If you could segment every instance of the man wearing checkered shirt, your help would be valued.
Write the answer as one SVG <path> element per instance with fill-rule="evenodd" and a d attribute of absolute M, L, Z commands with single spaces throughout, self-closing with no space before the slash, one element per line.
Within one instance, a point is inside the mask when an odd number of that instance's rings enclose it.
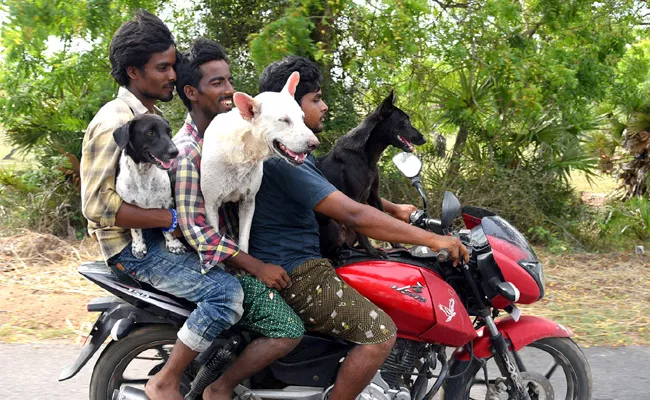
<path fill-rule="evenodd" d="M 162 21 L 148 12 L 141 9 L 132 20 L 124 23 L 113 36 L 110 49 L 111 74 L 121 86 L 117 98 L 102 107 L 88 126 L 83 142 L 81 165 L 82 211 L 88 221 L 89 233 L 98 240 L 104 259 L 140 281 L 148 283 L 160 290 L 197 303 L 197 307 L 190 315 L 178 334 L 178 339 L 165 365 L 146 385 L 145 391 L 150 400 L 183 400 L 179 388 L 182 374 L 198 353 L 206 349 L 221 331 L 236 323 L 243 315 L 243 292 L 239 280 L 219 267 L 203 274 L 201 258 L 193 251 L 180 256 L 167 251 L 161 229 L 171 230 L 175 225 L 174 210 L 158 209 L 142 209 L 123 201 L 115 190 L 115 179 L 120 151 L 113 138 L 113 131 L 140 114 L 161 112 L 155 106 L 156 101 L 172 101 L 176 78 L 174 67 L 177 52 L 172 34 Z M 148 251 L 144 258 L 136 258 L 131 251 L 130 228 L 143 229 Z M 219 397 L 207 393 L 203 399 L 215 399 Z"/>
<path fill-rule="evenodd" d="M 186 240 L 200 254 L 205 273 L 225 267 L 229 270 L 246 271 L 237 275 L 244 293 L 244 314 L 239 324 L 243 329 L 260 336 L 251 342 L 224 374 L 205 390 L 203 397 L 229 400 L 236 385 L 263 369 L 275 360 L 287 354 L 299 343 L 304 331 L 303 323 L 290 306 L 283 300 L 278 291 L 288 286 L 289 278 L 283 267 L 265 263 L 239 250 L 237 243 L 232 239 L 238 237 L 238 204 L 226 203 L 221 206 L 219 212 L 219 226 L 212 226 L 206 221 L 204 200 L 200 188 L 200 172 L 203 135 L 210 122 L 219 114 L 232 110 L 233 88 L 228 59 L 223 48 L 217 43 L 208 39 L 198 38 L 193 44 L 190 50 L 179 57 L 175 67 L 177 74 L 177 93 L 189 111 L 186 121 L 173 140 L 179 151 L 175 173 L 175 197 L 180 227 Z"/>

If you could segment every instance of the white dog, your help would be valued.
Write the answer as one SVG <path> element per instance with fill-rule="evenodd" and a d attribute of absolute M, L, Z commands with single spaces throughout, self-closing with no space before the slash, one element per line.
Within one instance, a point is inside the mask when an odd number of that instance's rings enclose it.
<path fill-rule="evenodd" d="M 281 93 L 265 92 L 253 98 L 243 93 L 237 92 L 232 97 L 237 108 L 214 118 L 205 132 L 201 165 L 201 189 L 204 197 L 207 221 L 214 227 L 219 227 L 219 207 L 225 202 L 239 202 L 239 246 L 242 251 L 248 251 L 248 244 L 255 207 L 255 197 L 261 184 L 263 172 L 263 162 L 275 153 L 294 165 L 302 164 L 307 154 L 317 147 L 319 142 L 313 133 L 304 123 L 304 114 L 294 98 L 295 89 L 299 81 L 299 72 L 293 72 Z"/>

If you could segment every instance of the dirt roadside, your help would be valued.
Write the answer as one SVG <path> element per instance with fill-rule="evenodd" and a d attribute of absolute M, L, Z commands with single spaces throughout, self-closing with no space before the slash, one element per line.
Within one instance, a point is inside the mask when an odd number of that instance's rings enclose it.
<path fill-rule="evenodd" d="M 76 242 L 62 240 L 52 236 L 26 232 L 10 237 L 0 237 L 0 342 L 24 342 L 46 340 L 78 341 L 88 332 L 97 315 L 87 313 L 86 306 L 87 302 L 94 297 L 107 295 L 107 293 L 82 277 L 77 271 L 78 265 L 85 261 L 100 259 L 97 244 L 91 240 Z"/>

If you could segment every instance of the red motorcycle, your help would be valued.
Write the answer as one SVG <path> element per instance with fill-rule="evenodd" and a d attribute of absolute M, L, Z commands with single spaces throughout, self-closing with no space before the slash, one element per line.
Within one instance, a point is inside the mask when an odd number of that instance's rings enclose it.
<path fill-rule="evenodd" d="M 454 268 L 446 251 L 435 252 L 423 246 L 388 251 L 388 259 L 371 259 L 362 251 L 351 249 L 342 252 L 337 272 L 341 278 L 389 314 L 398 326 L 398 339 L 390 355 L 371 382 L 359 396 L 357 400 L 431 400 L 443 387 L 442 399 L 547 400 L 558 398 L 581 400 L 591 399 L 592 381 L 590 367 L 582 351 L 570 338 L 571 332 L 560 324 L 536 316 L 521 316 L 516 304 L 531 304 L 544 296 L 543 268 L 532 248 L 521 234 L 505 220 L 484 209 L 465 206 L 462 215 L 467 228 L 456 232 L 470 252 L 470 262 Z M 117 296 L 92 300 L 87 309 L 102 313 L 93 327 L 90 340 L 75 363 L 62 372 L 60 380 L 69 379 L 77 373 L 108 337 L 112 338 L 97 360 L 90 383 L 90 399 L 146 399 L 142 387 L 164 364 L 176 339 L 176 333 L 195 305 L 134 281 L 100 262 L 80 266 L 81 274 Z M 327 400 L 342 359 L 354 345 L 320 335 L 308 334 L 294 351 L 237 387 L 232 397 L 286 400 Z M 253 338 L 236 326 L 221 335 L 185 372 L 181 387 L 186 399 L 200 399 L 204 388 L 216 379 Z M 419 179 L 421 163 L 413 154 L 401 153 L 393 160 L 423 196 L 424 209 L 411 215 L 412 224 L 442 234 L 451 234 L 452 223 L 462 209 L 454 194 L 445 192 L 441 220 L 428 218 L 426 198 Z M 502 309 L 511 315 L 497 319 Z"/>

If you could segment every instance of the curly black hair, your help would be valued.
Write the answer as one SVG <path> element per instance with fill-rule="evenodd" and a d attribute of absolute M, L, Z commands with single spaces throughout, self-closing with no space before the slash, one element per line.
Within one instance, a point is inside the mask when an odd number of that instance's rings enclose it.
<path fill-rule="evenodd" d="M 133 19 L 122 24 L 113 37 L 110 46 L 110 52 L 111 74 L 120 86 L 129 86 L 129 77 L 127 73 L 127 67 L 132 66 L 142 69 L 150 59 L 153 53 L 163 52 L 175 45 L 174 38 L 167 26 L 156 16 L 146 10 L 142 9 L 137 11 Z"/>
<path fill-rule="evenodd" d="M 184 89 L 185 85 L 190 85 L 200 91 L 199 85 L 202 75 L 199 67 L 204 64 L 211 61 L 223 61 L 229 63 L 225 50 L 219 43 L 205 38 L 197 38 L 193 43 L 190 49 L 179 56 L 174 67 L 177 75 L 176 86 L 176 90 L 179 97 L 190 112 L 192 110 L 191 103 L 185 94 Z"/>
<path fill-rule="evenodd" d="M 323 77 L 319 67 L 312 61 L 304 57 L 296 56 L 288 56 L 267 66 L 262 73 L 259 86 L 260 92 L 270 91 L 275 92 L 280 92 L 283 88 L 291 74 L 295 71 L 299 71 L 300 79 L 294 96 L 297 102 L 301 104 L 302 99 L 305 94 L 317 92 L 321 89 L 321 84 Z"/>

